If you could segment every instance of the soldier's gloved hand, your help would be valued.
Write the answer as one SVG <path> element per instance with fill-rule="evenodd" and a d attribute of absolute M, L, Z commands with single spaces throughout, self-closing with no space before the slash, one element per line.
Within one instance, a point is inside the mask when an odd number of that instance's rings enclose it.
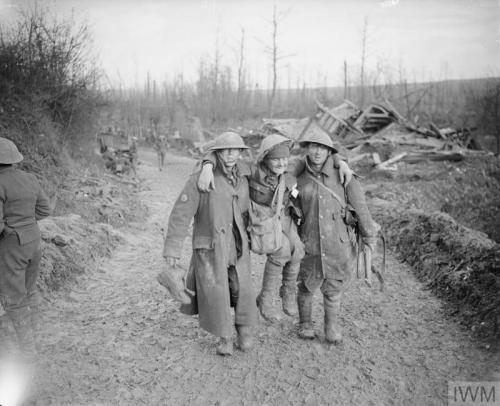
<path fill-rule="evenodd" d="M 210 163 L 204 163 L 198 179 L 197 185 L 200 192 L 210 192 L 211 190 L 215 190 L 214 178 L 213 173 L 213 165 Z"/>
<path fill-rule="evenodd" d="M 183 279 L 184 270 L 177 266 L 178 259 L 173 257 L 166 257 L 166 261 L 161 272 L 157 276 L 157 281 L 168 290 L 170 294 L 174 299 L 183 304 L 188 304 L 192 302 L 185 288 L 185 285 Z"/>
<path fill-rule="evenodd" d="M 340 179 L 341 183 L 345 186 L 347 186 L 351 180 L 353 175 L 353 171 L 352 171 L 344 160 L 339 160 L 339 171 Z"/>

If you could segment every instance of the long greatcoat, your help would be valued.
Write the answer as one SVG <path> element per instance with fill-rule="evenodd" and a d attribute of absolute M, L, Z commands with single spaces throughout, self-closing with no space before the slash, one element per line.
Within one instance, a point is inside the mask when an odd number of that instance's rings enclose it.
<path fill-rule="evenodd" d="M 302 171 L 297 178 L 297 185 L 299 192 L 299 198 L 304 217 L 303 222 L 299 228 L 299 235 L 305 246 L 306 256 L 302 262 L 300 278 L 311 292 L 317 289 L 322 283 L 324 279 L 329 279 L 332 283 L 344 288 L 351 279 L 355 269 L 357 258 L 357 252 L 356 237 L 353 228 L 345 224 L 340 203 L 325 189 L 313 181 L 312 177 L 332 190 L 346 203 L 346 199 L 354 208 L 358 217 L 360 233 L 364 239 L 374 239 L 376 232 L 376 227 L 369 212 L 361 186 L 356 179 L 352 179 L 345 189 L 340 182 L 339 170 L 334 167 L 334 158 L 330 156 L 319 173 L 313 174 L 306 164 L 302 166 Z"/>
<path fill-rule="evenodd" d="M 196 291 L 196 299 L 191 306 L 182 306 L 181 311 L 188 314 L 199 314 L 200 327 L 217 336 L 226 337 L 233 335 L 233 325 L 249 326 L 257 324 L 257 308 L 251 276 L 249 245 L 246 231 L 248 211 L 250 205 L 248 185 L 244 168 L 238 167 L 238 177 L 235 187 L 231 184 L 225 175 L 216 167 L 214 173 L 215 190 L 208 193 L 200 193 L 196 185 L 199 173 L 193 174 L 186 184 L 175 204 L 170 215 L 167 234 L 164 246 L 164 256 L 180 257 L 183 243 L 188 233 L 189 226 L 194 216 L 192 244 L 193 251 L 186 285 Z M 235 305 L 235 320 L 233 324 L 230 308 L 230 299 L 228 279 L 228 265 L 231 241 L 235 236 L 238 255 L 235 267 L 239 286 L 238 299 Z"/>

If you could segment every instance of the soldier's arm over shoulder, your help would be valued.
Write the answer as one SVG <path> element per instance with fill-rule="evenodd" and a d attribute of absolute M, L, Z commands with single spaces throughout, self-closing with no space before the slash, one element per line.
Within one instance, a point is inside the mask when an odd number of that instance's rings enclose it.
<path fill-rule="evenodd" d="M 363 190 L 358 180 L 352 179 L 346 187 L 347 197 L 348 203 L 353 207 L 357 214 L 358 218 L 361 235 L 365 238 L 375 237 L 377 232 L 376 227 L 368 208 Z"/>
<path fill-rule="evenodd" d="M 333 153 L 332 156 L 333 161 L 334 165 L 335 168 L 339 168 L 340 162 L 343 161 L 346 163 L 348 162 L 347 157 L 344 156 L 338 153 Z"/>
<path fill-rule="evenodd" d="M 189 232 L 189 227 L 198 209 L 200 198 L 200 194 L 197 188 L 196 181 L 198 177 L 198 173 L 192 174 L 178 197 L 170 214 L 168 224 L 167 234 L 164 243 L 164 257 L 171 256 L 171 257 L 180 258 L 183 244 Z"/>
<path fill-rule="evenodd" d="M 202 166 L 206 164 L 212 164 L 212 167 L 215 167 L 216 163 L 216 154 L 215 152 L 210 150 L 211 151 L 206 152 L 202 158 Z"/>
<path fill-rule="evenodd" d="M 289 160 L 288 166 L 287 168 L 287 172 L 291 174 L 293 176 L 297 177 L 304 171 L 305 167 L 305 159 L 301 157 L 294 157 L 290 159 Z"/>

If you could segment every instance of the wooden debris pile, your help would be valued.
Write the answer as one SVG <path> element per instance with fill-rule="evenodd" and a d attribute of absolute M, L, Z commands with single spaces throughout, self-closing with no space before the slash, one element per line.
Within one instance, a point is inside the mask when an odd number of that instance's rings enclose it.
<path fill-rule="evenodd" d="M 129 145 L 122 140 L 115 137 L 111 134 L 101 134 L 98 138 L 100 154 L 104 162 L 105 167 L 112 173 L 116 175 L 121 175 L 136 174 L 136 166 L 138 157 L 136 140 L 133 140 Z"/>
<path fill-rule="evenodd" d="M 363 110 L 348 100 L 344 100 L 340 105 L 330 108 L 317 101 L 315 113 L 310 117 L 299 119 L 263 119 L 263 127 L 249 131 L 244 137 L 246 144 L 255 149 L 258 148 L 263 138 L 270 134 L 277 133 L 296 141 L 314 132 L 321 131 L 328 133 L 341 153 L 346 155 L 351 163 L 368 161 L 376 169 L 396 169 L 395 164 L 399 162 L 416 163 L 424 161 L 462 161 L 466 155 L 485 154 L 478 139 L 474 134 L 476 128 L 439 128 L 431 122 L 428 127 L 416 125 L 400 114 L 388 100 L 378 103 L 372 103 Z"/>
<path fill-rule="evenodd" d="M 318 128 L 328 133 L 332 140 L 340 145 L 340 151 L 346 154 L 351 163 L 362 161 L 371 163 L 374 168 L 384 170 L 395 170 L 397 162 L 417 163 L 424 161 L 462 161 L 466 155 L 483 154 L 481 146 L 474 134 L 475 128 L 465 128 L 460 130 L 449 128 L 438 129 L 432 122 L 428 128 L 415 125 L 399 113 L 389 101 L 371 104 L 363 111 L 350 101 L 345 101 L 337 107 L 329 108 L 318 102 L 316 112 L 308 121 L 299 136 L 299 140 L 311 131 L 318 131 Z"/>

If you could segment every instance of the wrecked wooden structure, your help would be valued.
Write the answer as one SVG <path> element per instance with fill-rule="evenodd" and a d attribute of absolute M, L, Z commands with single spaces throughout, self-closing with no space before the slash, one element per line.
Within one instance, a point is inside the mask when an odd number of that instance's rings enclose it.
<path fill-rule="evenodd" d="M 483 149 L 474 133 L 477 128 L 465 128 L 461 129 L 445 128 L 440 129 L 431 122 L 429 128 L 418 126 L 400 114 L 388 100 L 378 103 L 372 103 L 362 110 L 352 102 L 345 100 L 340 105 L 330 108 L 316 101 L 316 111 L 311 117 L 302 119 L 265 119 L 262 128 L 247 135 L 246 141 L 249 146 L 257 147 L 264 136 L 273 133 L 278 133 L 297 142 L 307 134 L 317 131 L 324 131 L 331 137 L 341 153 L 345 154 L 352 163 L 364 160 L 370 160 L 376 169 L 395 169 L 394 164 L 399 161 L 414 163 L 426 160 L 436 161 L 443 160 L 454 161 L 463 160 L 464 154 Z"/>

